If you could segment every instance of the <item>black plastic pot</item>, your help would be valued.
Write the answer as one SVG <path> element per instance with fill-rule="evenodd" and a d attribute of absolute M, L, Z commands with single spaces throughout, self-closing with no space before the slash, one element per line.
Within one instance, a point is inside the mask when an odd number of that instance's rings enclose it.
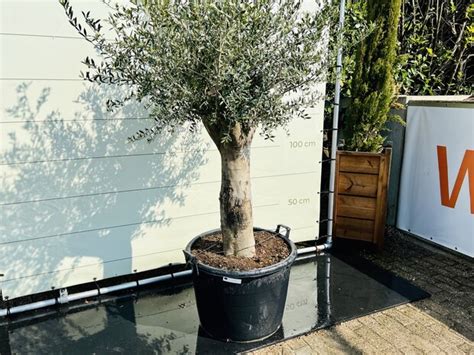
<path fill-rule="evenodd" d="M 290 271 L 291 266 L 297 255 L 296 246 L 288 239 L 290 228 L 279 224 L 275 232 L 254 227 L 254 231 L 266 231 L 275 233 L 287 243 L 291 250 L 288 258 L 276 264 L 264 268 L 247 271 L 229 271 L 209 266 L 197 261 L 191 254 L 191 247 L 198 239 L 218 231 L 214 230 L 200 235 L 191 240 L 184 251 L 187 261 L 193 264 L 193 281 L 197 307 L 202 329 L 212 337 L 225 341 L 242 342 L 247 342 L 265 339 L 275 333 L 281 325 L 287 294 Z M 285 235 L 280 233 L 281 227 L 287 231 Z"/>

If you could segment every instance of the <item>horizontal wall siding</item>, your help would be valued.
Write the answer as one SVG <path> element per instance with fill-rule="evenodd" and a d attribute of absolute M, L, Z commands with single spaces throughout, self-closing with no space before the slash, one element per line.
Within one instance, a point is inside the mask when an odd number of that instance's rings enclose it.
<path fill-rule="evenodd" d="M 190 239 L 202 232 L 219 226 L 220 157 L 215 147 L 203 129 L 193 136 L 184 131 L 158 138 L 150 144 L 143 142 L 128 144 L 127 137 L 152 122 L 143 106 L 131 102 L 117 112 L 106 112 L 105 100 L 123 95 L 121 88 L 95 86 L 80 80 L 77 74 L 85 68 L 80 62 L 86 55 L 93 55 L 92 48 L 74 33 L 56 0 L 40 1 L 5 1 L 1 3 L 0 48 L 2 52 L 0 75 L 0 273 L 5 274 L 0 285 L 4 296 L 14 297 L 103 278 L 156 268 L 174 262 L 184 262 L 182 250 Z M 252 148 L 252 182 L 255 225 L 273 229 L 279 222 L 291 226 L 294 241 L 316 238 L 319 207 L 320 166 L 317 162 L 321 153 L 322 132 L 322 104 L 308 110 L 312 119 L 293 121 L 288 128 L 290 135 L 279 129 L 273 142 L 256 136 Z M 99 2 L 72 1 L 78 14 L 85 8 L 104 16 L 108 9 Z"/>

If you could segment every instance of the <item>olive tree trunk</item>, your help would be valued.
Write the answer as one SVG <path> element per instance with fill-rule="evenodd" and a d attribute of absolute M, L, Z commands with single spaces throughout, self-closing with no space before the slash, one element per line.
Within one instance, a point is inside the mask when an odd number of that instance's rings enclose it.
<path fill-rule="evenodd" d="M 252 204 L 251 195 L 250 166 L 250 148 L 255 129 L 244 130 L 238 122 L 230 131 L 231 142 L 223 143 L 221 141 L 222 132 L 216 127 L 203 122 L 205 127 L 220 152 L 221 158 L 221 187 L 219 199 L 220 203 L 221 231 L 223 235 L 224 253 L 227 256 L 232 256 L 251 257 L 255 255 L 255 240 L 253 230 Z"/>
<path fill-rule="evenodd" d="M 255 255 L 255 241 L 253 231 L 252 204 L 251 197 L 250 166 L 250 147 L 244 147 L 236 149 L 221 149 L 221 167 L 222 173 L 221 177 L 220 204 L 221 228 L 223 234 L 224 250 L 225 255 L 230 255 L 247 257 L 251 257 Z"/>

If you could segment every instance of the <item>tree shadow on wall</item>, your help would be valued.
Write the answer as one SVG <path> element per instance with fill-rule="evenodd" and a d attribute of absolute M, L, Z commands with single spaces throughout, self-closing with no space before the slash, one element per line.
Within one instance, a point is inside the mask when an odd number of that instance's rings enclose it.
<path fill-rule="evenodd" d="M 0 166 L 2 185 L 0 192 L 0 272 L 5 274 L 2 287 L 6 296 L 14 288 L 15 296 L 67 285 L 73 273 L 76 281 L 84 282 L 133 272 L 132 258 L 153 257 L 158 261 L 170 240 L 160 236 L 159 229 L 171 224 L 171 217 L 166 212 L 167 206 L 184 206 L 186 199 L 186 192 L 199 176 L 199 167 L 206 163 L 205 152 L 210 147 L 202 142 L 200 133 L 184 134 L 185 130 L 172 135 L 164 134 L 150 144 L 143 142 L 126 144 L 127 137 L 153 122 L 140 104 L 130 103 L 112 117 L 105 109 L 106 99 L 120 95 L 119 89 L 87 86 L 74 103 L 75 112 L 71 115 L 46 108 L 51 92 L 51 88 L 43 88 L 38 96 L 32 99 L 31 84 L 23 83 L 17 87 L 17 103 L 6 110 L 7 122 L 0 123 L 9 135 L 0 152 Z M 132 250 L 132 241 L 150 236 L 150 230 L 156 232 L 157 243 Z"/>

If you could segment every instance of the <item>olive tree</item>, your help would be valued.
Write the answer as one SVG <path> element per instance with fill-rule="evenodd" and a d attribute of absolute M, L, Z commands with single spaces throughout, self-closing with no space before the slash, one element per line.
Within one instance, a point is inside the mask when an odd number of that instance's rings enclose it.
<path fill-rule="evenodd" d="M 88 57 L 83 60 L 88 69 L 82 74 L 84 79 L 101 84 L 122 85 L 129 91 L 124 98 L 108 100 L 109 109 L 121 105 L 125 100 L 133 99 L 146 104 L 154 121 L 152 125 L 129 136 L 131 142 L 144 139 L 151 143 L 163 130 L 172 130 L 185 124 L 191 131 L 202 123 L 220 153 L 222 166 L 220 198 L 221 227 L 225 255 L 250 257 L 255 255 L 255 241 L 253 231 L 250 171 L 250 146 L 257 128 L 265 138 L 271 139 L 274 128 L 286 125 L 292 117 L 308 118 L 304 108 L 316 100 L 313 84 L 324 81 L 331 55 L 324 44 L 327 38 L 327 30 L 334 21 L 335 7 L 322 0 L 313 4 L 315 11 L 302 12 L 302 1 L 288 0 L 155 1 L 151 0 L 136 0 L 124 5 L 114 5 L 108 18 L 100 20 L 85 12 L 78 20 L 68 0 L 60 0 L 70 22 L 82 36 L 94 46 L 100 61 Z"/>

